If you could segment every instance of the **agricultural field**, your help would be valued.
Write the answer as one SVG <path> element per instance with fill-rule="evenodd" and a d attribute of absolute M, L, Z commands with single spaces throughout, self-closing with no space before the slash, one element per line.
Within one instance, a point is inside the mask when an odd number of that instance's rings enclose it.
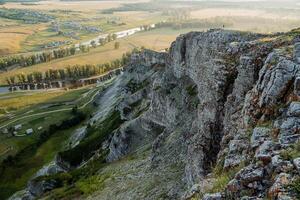
<path fill-rule="evenodd" d="M 94 65 L 106 63 L 122 57 L 124 53 L 129 52 L 136 47 L 143 47 L 161 51 L 168 47 L 177 36 L 192 30 L 202 31 L 211 28 L 235 29 L 265 33 L 272 33 L 280 31 L 286 31 L 298 27 L 300 23 L 300 16 L 294 4 L 288 3 L 282 5 L 278 4 L 274 8 L 269 7 L 263 3 L 259 4 L 241 3 L 225 3 L 195 2 L 180 9 L 184 5 L 180 2 L 148 1 L 136 1 L 86 1 L 82 2 L 78 1 L 40 1 L 25 4 L 13 2 L 0 6 L 0 22 L 4 22 L 0 29 L 0 57 L 27 55 L 84 44 L 88 44 L 92 40 L 103 34 L 110 34 L 152 24 L 166 23 L 163 27 L 158 27 L 153 30 L 139 32 L 127 37 L 120 38 L 114 42 L 110 42 L 105 45 L 90 49 L 90 51 L 78 54 L 24 67 L 17 67 L 13 66 L 7 70 L 0 73 L 0 85 L 7 85 L 6 78 L 20 74 L 27 74 L 35 72 L 44 72 L 50 69 L 64 69 L 69 66 L 90 64 Z M 17 12 L 30 14 L 25 21 Z M 45 22 L 35 21 L 34 16 L 41 16 Z M 121 43 L 119 49 L 114 48 L 115 42 Z M 1 17 L 1 9 L 5 13 L 5 17 Z M 13 11 L 15 14 L 11 16 L 7 14 Z"/>
<path fill-rule="evenodd" d="M 159 51 L 161 51 L 170 46 L 171 42 L 174 41 L 179 34 L 184 33 L 191 31 L 191 29 L 175 30 L 164 28 L 165 29 L 154 30 L 138 33 L 129 37 L 116 40 L 115 42 L 111 42 L 102 47 L 90 48 L 89 52 L 76 55 L 55 60 L 51 61 L 52 62 L 43 63 L 23 68 L 19 68 L 14 70 L 7 71 L 0 74 L 0 84 L 4 85 L 7 84 L 5 78 L 11 76 L 22 74 L 26 74 L 31 73 L 35 71 L 44 72 L 50 69 L 61 69 L 77 64 L 82 65 L 86 64 L 90 64 L 94 65 L 106 63 L 114 60 L 121 57 L 124 53 L 132 51 L 135 47 L 143 47 Z M 120 46 L 119 49 L 114 49 L 114 43 L 116 42 L 120 42 Z"/>
<path fill-rule="evenodd" d="M 15 53 L 22 53 L 45 50 L 45 46 L 54 47 L 59 47 L 64 46 L 63 42 L 68 42 L 65 44 L 79 44 L 80 42 L 95 38 L 98 34 L 115 32 L 137 27 L 146 24 L 156 23 L 164 19 L 159 12 L 152 13 L 146 12 L 123 12 L 111 14 L 104 14 L 100 11 L 106 9 L 119 6 L 122 2 L 85 2 L 83 6 L 78 2 L 61 2 L 43 1 L 36 3 L 38 5 L 25 5 L 17 3 L 7 3 L 0 7 L 0 20 L 5 18 L 1 17 L 1 10 L 10 9 L 14 10 L 18 9 L 23 12 L 33 13 L 37 12 L 37 14 L 43 13 L 47 16 L 51 17 L 49 21 L 44 23 L 40 23 L 33 18 L 29 18 L 30 22 L 22 26 L 17 25 L 11 28 L 14 30 L 18 29 L 21 35 L 24 31 L 23 37 L 13 35 L 17 31 L 6 30 L 5 27 L 0 29 L 4 37 L 12 38 L 15 45 L 11 46 L 4 44 L 0 46 L 3 50 L 0 49 L 0 56 Z M 40 27 L 39 31 L 30 26 L 34 23 L 38 23 Z M 13 16 L 16 22 L 21 23 L 23 20 L 18 20 L 18 16 Z M 62 43 L 62 45 L 53 45 L 53 43 Z M 27 28 L 33 31 L 30 32 L 26 32 Z"/>
<path fill-rule="evenodd" d="M 0 28 L 0 55 L 9 55 L 20 52 L 22 48 L 22 44 L 27 38 L 44 29 L 46 28 L 42 25 L 30 25 L 26 26 L 22 25 L 17 25 L 13 24 L 2 28 Z"/>

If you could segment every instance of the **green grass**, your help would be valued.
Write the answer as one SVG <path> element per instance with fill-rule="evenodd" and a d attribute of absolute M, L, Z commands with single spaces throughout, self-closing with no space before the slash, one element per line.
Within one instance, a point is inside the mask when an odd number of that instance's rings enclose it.
<path fill-rule="evenodd" d="M 7 137 L 3 135 L 0 136 L 1 142 L 1 143 L 5 143 L 6 145 L 14 147 L 12 151 L 8 152 L 8 154 L 1 157 L 0 156 L 0 160 L 1 160 L 7 156 L 16 154 L 19 151 L 27 146 L 32 145 L 33 145 L 41 133 L 43 131 L 48 128 L 49 124 L 49 122 L 54 123 L 58 123 L 62 121 L 64 119 L 71 117 L 71 113 L 69 112 L 62 112 L 58 115 L 54 113 L 46 115 L 47 116 L 30 118 L 25 120 L 22 120 L 23 127 L 22 128 L 18 133 L 19 134 L 25 133 L 25 130 L 29 128 L 33 128 L 34 132 L 32 135 L 24 137 Z M 39 131 L 37 127 L 43 127 L 43 129 Z"/>
<path fill-rule="evenodd" d="M 14 155 L 21 150 L 28 146 L 33 145 L 39 136 L 43 131 L 48 129 L 50 123 L 59 123 L 65 119 L 71 118 L 71 110 L 61 111 L 63 112 L 44 114 L 45 115 L 34 116 L 22 119 L 11 124 L 7 126 L 7 128 L 15 126 L 17 124 L 22 124 L 22 129 L 18 131 L 18 134 L 24 134 L 27 129 L 31 128 L 35 131 L 32 135 L 23 137 L 8 137 L 8 135 L 0 134 L 0 148 L 2 153 L 7 147 L 13 147 L 10 151 L 5 154 L 0 156 L 0 161 L 7 157 L 9 155 Z M 96 90 L 93 90 L 84 97 L 81 96 L 91 90 L 84 88 L 76 90 L 72 90 L 67 92 L 64 92 L 63 95 L 56 97 L 52 99 L 47 99 L 44 102 L 25 107 L 14 112 L 17 118 L 21 116 L 42 112 L 54 110 L 62 108 L 71 108 L 75 105 L 81 106 L 87 102 L 97 91 L 102 89 L 102 87 Z M 88 113 L 93 112 L 93 108 L 92 104 L 88 104 L 82 111 Z M 20 94 L 12 94 L 8 94 L 17 99 L 23 99 L 16 96 L 24 95 L 24 99 L 26 96 L 24 93 Z M 0 121 L 2 120 L 1 126 L 9 122 L 5 117 L 2 117 Z M 54 103 L 59 106 L 52 107 L 48 107 L 42 108 L 43 105 L 54 104 Z M 62 104 L 65 102 L 75 102 L 69 105 Z M 25 113 L 29 111 L 33 111 L 26 115 Z M 42 126 L 42 131 L 37 129 Z M 45 93 L 40 93 L 44 94 L 45 97 Z"/>
<path fill-rule="evenodd" d="M 90 90 L 89 88 L 82 88 L 78 89 L 66 91 L 67 90 L 42 91 L 35 91 L 21 92 L 7 93 L 0 96 L 0 106 L 2 109 L 6 109 L 7 111 L 18 110 L 27 107 L 40 104 L 55 104 L 68 102 L 75 101 L 82 95 Z"/>
<path fill-rule="evenodd" d="M 213 176 L 215 179 L 212 184 L 212 187 L 207 191 L 204 192 L 207 193 L 214 193 L 223 191 L 226 187 L 230 180 L 232 180 L 237 172 L 241 170 L 245 165 L 246 164 L 242 163 L 238 166 L 227 170 L 223 170 L 221 162 L 220 165 L 216 165 L 214 169 L 213 170 Z"/>
<path fill-rule="evenodd" d="M 291 160 L 291 161 L 296 158 L 300 157 L 300 142 L 297 143 L 293 145 L 289 148 L 285 150 L 283 150 L 280 154 L 281 157 L 286 160 Z"/>
<path fill-rule="evenodd" d="M 89 177 L 90 178 L 80 180 L 76 183 L 76 187 L 86 195 L 91 194 L 97 191 L 98 190 L 102 190 L 100 189 L 104 188 L 104 184 L 105 180 L 106 180 L 112 176 L 110 174 L 106 174 L 104 175 L 96 175 Z"/>
<path fill-rule="evenodd" d="M 85 104 L 95 93 L 99 89 L 86 93 L 91 90 L 90 87 L 66 91 L 62 90 L 46 92 L 47 91 L 37 92 L 25 92 L 9 93 L 4 96 L 0 96 L 0 106 L 11 113 L 0 116 L 0 125 L 6 124 L 10 121 L 26 115 L 30 115 L 38 113 L 67 108 L 71 108 L 75 105 L 81 106 Z M 45 117 L 43 116 L 37 116 L 20 120 L 10 125 L 12 126 L 21 122 L 26 122 L 29 120 L 33 120 L 38 117 Z M 14 118 L 10 120 L 9 115 L 14 113 Z"/>
<path fill-rule="evenodd" d="M 4 199 L 13 194 L 12 193 L 22 189 L 26 186 L 27 182 L 42 166 L 51 161 L 59 150 L 63 149 L 65 141 L 69 138 L 70 134 L 74 131 L 74 128 L 68 130 L 60 131 L 56 133 L 48 140 L 37 149 L 34 148 L 34 145 L 29 146 L 23 150 L 21 154 L 20 153 L 17 159 L 17 162 L 4 169 L 1 173 L 0 186 L 0 195 L 1 199 Z"/>

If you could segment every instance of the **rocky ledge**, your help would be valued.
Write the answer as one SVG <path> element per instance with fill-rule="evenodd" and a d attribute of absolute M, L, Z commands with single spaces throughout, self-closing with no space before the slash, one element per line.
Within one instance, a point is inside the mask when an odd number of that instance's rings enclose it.
<path fill-rule="evenodd" d="M 231 199 L 299 199 L 300 171 L 300 95 L 299 30 L 294 30 L 286 34 L 266 35 L 220 30 L 212 30 L 207 32 L 193 32 L 178 37 L 167 53 L 157 53 L 146 50 L 142 53 L 134 56 L 124 75 L 128 77 L 132 83 L 143 85 L 141 90 L 126 92 L 126 96 L 119 108 L 124 117 L 128 120 L 125 127 L 115 134 L 112 141 L 110 148 L 109 160 L 115 160 L 131 152 L 132 147 L 137 145 L 136 138 L 148 138 L 152 145 L 150 167 L 153 172 L 173 163 L 182 163 L 182 177 L 178 178 L 178 184 L 169 183 L 171 188 L 167 193 L 165 198 L 182 199 L 204 199 L 208 200 Z M 133 109 L 129 106 L 140 100 L 148 102 L 148 107 L 139 117 L 135 118 L 130 114 Z M 147 199 L 157 199 L 153 196 L 147 196 Z M 124 113 L 124 108 L 129 108 L 128 112 Z"/>
<path fill-rule="evenodd" d="M 115 85 L 107 89 L 107 94 L 115 94 L 117 101 L 113 104 L 115 111 L 120 114 L 122 122 L 103 143 L 101 148 L 108 152 L 105 159 L 108 164 L 98 173 L 115 177 L 105 181 L 105 185 L 91 195 L 88 199 L 200 199 L 211 200 L 234 199 L 277 199 L 286 200 L 299 198 L 300 174 L 300 52 L 300 30 L 294 30 L 285 34 L 268 35 L 222 30 L 212 30 L 207 32 L 192 32 L 178 37 L 172 44 L 168 52 L 160 53 L 147 50 L 132 56 L 130 64 L 125 67 L 125 71 L 116 81 Z M 55 183 L 48 180 L 47 184 L 31 181 L 31 187 L 42 185 L 48 192 Z M 101 102 L 105 106 L 113 103 Z"/>

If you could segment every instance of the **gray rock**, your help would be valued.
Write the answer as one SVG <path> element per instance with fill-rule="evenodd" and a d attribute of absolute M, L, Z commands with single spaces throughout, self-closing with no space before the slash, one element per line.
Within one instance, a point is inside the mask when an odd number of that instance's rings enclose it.
<path fill-rule="evenodd" d="M 299 158 L 295 158 L 293 161 L 294 166 L 295 166 L 299 173 L 300 171 L 300 156 Z"/>
<path fill-rule="evenodd" d="M 259 199 L 265 197 L 271 184 L 273 193 L 283 188 L 284 172 L 288 172 L 293 166 L 291 162 L 282 160 L 277 154 L 285 147 L 299 141 L 300 117 L 299 104 L 293 101 L 286 113 L 284 109 L 277 112 L 277 108 L 294 98 L 289 88 L 295 79 L 295 90 L 299 91 L 300 85 L 298 78 L 300 71 L 299 65 L 281 53 L 280 48 L 291 43 L 275 39 L 270 42 L 258 40 L 261 35 L 221 30 L 211 30 L 207 32 L 194 32 L 180 36 L 172 45 L 168 53 L 159 53 L 147 50 L 133 55 L 123 74 L 118 78 L 113 87 L 104 92 L 99 105 L 103 107 L 97 111 L 91 124 L 96 125 L 113 111 L 119 111 L 124 122 L 115 130 L 111 132 L 105 144 L 100 145 L 109 150 L 107 158 L 108 164 L 106 170 L 111 170 L 109 162 L 116 161 L 131 153 L 140 158 L 129 161 L 116 162 L 117 174 L 120 171 L 127 176 L 120 176 L 107 180 L 113 187 L 104 189 L 90 198 L 101 199 L 159 199 L 163 193 L 170 199 L 179 199 L 188 190 L 189 197 L 202 192 L 202 184 L 216 163 L 224 164 L 223 168 L 229 170 L 243 162 L 254 163 L 255 159 L 264 161 L 264 163 L 251 164 L 241 169 L 227 185 L 224 194 L 230 193 L 233 199 Z M 31 193 L 38 196 L 56 187 L 55 180 L 37 180 L 30 181 L 28 188 Z M 278 132 L 278 140 L 271 137 L 271 128 L 255 127 L 264 120 L 275 120 L 274 126 Z M 227 199 L 219 193 L 205 195 L 204 199 Z M 142 113 L 134 111 L 139 103 L 147 103 Z M 274 183 L 270 175 L 281 173 Z M 58 171 L 51 167 L 45 172 L 54 173 Z M 255 196 L 245 197 L 245 193 L 249 191 Z M 250 139 L 248 132 L 255 126 Z M 278 199 L 284 194 L 276 194 Z M 74 144 L 71 148 L 76 146 L 77 138 Z M 130 88 L 130 83 L 136 86 Z M 287 174 L 293 178 L 294 174 Z M 145 151 L 147 156 L 143 158 Z"/>
<path fill-rule="evenodd" d="M 192 186 L 189 190 L 190 191 L 187 191 L 181 199 L 190 199 L 194 197 L 195 195 L 200 193 L 201 189 L 201 185 L 200 184 L 196 184 Z"/>
<path fill-rule="evenodd" d="M 280 155 L 276 155 L 272 157 L 272 163 L 271 161 L 272 165 L 272 166 L 277 167 L 280 165 L 282 165 L 280 164 L 284 161 L 283 160 Z"/>
<path fill-rule="evenodd" d="M 265 163 L 267 163 L 271 161 L 272 159 L 272 153 L 274 145 L 275 144 L 271 141 L 264 141 L 263 144 L 261 144 L 256 152 L 255 157 L 255 158 L 264 162 Z"/>
<path fill-rule="evenodd" d="M 58 187 L 59 187 L 59 183 L 55 180 L 53 179 L 45 180 L 41 180 L 36 179 L 29 181 L 28 185 L 28 189 L 30 193 L 31 194 L 36 197 L 38 197 L 45 193 L 46 192 L 50 191 Z"/>
<path fill-rule="evenodd" d="M 255 197 L 244 196 L 240 199 L 243 200 L 263 200 L 263 198 Z"/>
<path fill-rule="evenodd" d="M 224 166 L 223 165 L 224 169 L 232 168 L 231 167 L 237 166 L 245 160 L 245 157 L 241 155 L 237 154 L 230 154 L 225 157 Z"/>
<path fill-rule="evenodd" d="M 266 140 L 270 138 L 270 134 L 271 130 L 269 128 L 261 127 L 257 127 L 255 128 L 254 129 L 250 140 L 251 142 L 251 146 L 253 147 L 257 147 Z"/>
<path fill-rule="evenodd" d="M 32 200 L 36 198 L 31 194 L 30 193 L 28 190 L 24 190 L 16 192 L 13 196 L 12 196 L 7 200 Z"/>
<path fill-rule="evenodd" d="M 290 117 L 285 119 L 284 120 L 280 127 L 279 141 L 281 145 L 288 145 L 293 144 L 299 140 L 300 139 L 300 135 L 297 130 L 299 130 L 300 128 L 300 119 L 297 117 Z"/>
<path fill-rule="evenodd" d="M 64 172 L 67 170 L 65 170 L 56 163 L 56 160 L 55 160 L 51 162 L 47 165 L 43 167 L 36 173 L 35 177 L 43 176 L 47 175 L 51 175 L 56 174 L 60 172 Z"/>
<path fill-rule="evenodd" d="M 290 117 L 299 117 L 300 115 L 300 102 L 291 102 L 291 103 L 288 109 L 287 115 Z"/>
<path fill-rule="evenodd" d="M 203 198 L 201 199 L 204 200 L 221 200 L 225 198 L 222 198 L 222 194 L 220 193 L 215 193 L 213 194 L 205 194 Z"/>
<path fill-rule="evenodd" d="M 289 195 L 291 194 L 285 193 L 282 193 L 278 194 L 278 195 L 277 199 L 280 200 L 295 200 L 295 197 L 291 196 Z"/>
<path fill-rule="evenodd" d="M 296 77 L 294 83 L 294 94 L 298 96 L 299 98 L 300 94 L 300 77 Z"/>
<path fill-rule="evenodd" d="M 293 144 L 300 140 L 300 134 L 295 134 L 293 135 L 281 136 L 279 139 L 280 143 L 283 145 L 288 145 Z"/>
<path fill-rule="evenodd" d="M 286 192 L 286 188 L 285 186 L 289 184 L 291 180 L 291 176 L 289 174 L 285 173 L 280 173 L 282 174 L 277 175 L 274 183 L 269 190 L 268 194 L 272 197 L 275 198 L 277 198 L 280 193 Z"/>
<path fill-rule="evenodd" d="M 298 42 L 294 44 L 294 59 L 299 65 L 300 63 L 300 42 Z"/>
<path fill-rule="evenodd" d="M 225 169 L 232 167 L 237 166 L 245 160 L 246 158 L 247 157 L 243 156 L 243 152 L 247 150 L 249 146 L 249 142 L 247 140 L 239 139 L 234 139 L 229 142 L 229 150 L 227 156 L 225 157 L 224 166 Z"/>
<path fill-rule="evenodd" d="M 264 168 L 258 167 L 254 165 L 250 165 L 246 167 L 239 171 L 236 177 L 240 180 L 242 184 L 247 185 L 250 183 L 255 181 L 259 181 L 263 179 L 264 177 Z"/>
<path fill-rule="evenodd" d="M 281 99 L 285 93 L 286 89 L 289 85 L 292 80 L 296 78 L 297 74 L 299 71 L 300 66 L 295 63 L 287 58 L 283 57 L 277 53 L 274 52 L 270 54 L 265 62 L 265 64 L 259 73 L 259 79 L 252 93 L 250 98 L 254 98 L 258 95 L 259 99 L 258 100 L 258 104 L 260 108 L 265 107 L 269 108 L 275 105 L 278 101 L 278 99 Z"/>
<path fill-rule="evenodd" d="M 237 179 L 232 179 L 227 185 L 227 190 L 232 193 L 236 193 L 242 189 L 243 187 L 240 182 L 241 181 L 235 180 Z"/>
<path fill-rule="evenodd" d="M 243 140 L 231 140 L 229 144 L 229 152 L 231 153 L 235 153 L 240 152 L 248 147 L 247 142 Z"/>

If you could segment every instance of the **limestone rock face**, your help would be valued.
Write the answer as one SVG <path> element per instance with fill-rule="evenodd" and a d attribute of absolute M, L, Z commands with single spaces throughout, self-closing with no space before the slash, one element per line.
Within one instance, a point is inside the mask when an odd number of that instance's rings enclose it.
<path fill-rule="evenodd" d="M 128 80 L 123 83 L 124 95 L 118 109 L 126 121 L 113 135 L 110 144 L 107 162 L 118 160 L 136 150 L 142 145 L 151 144 L 151 154 L 149 158 L 148 168 L 153 174 L 171 165 L 181 163 L 181 175 L 175 185 L 171 180 L 167 185 L 171 188 L 165 195 L 165 199 L 188 199 L 202 197 L 206 199 L 265 199 L 268 194 L 280 199 L 295 198 L 293 192 L 285 189 L 286 181 L 296 179 L 299 161 L 297 159 L 289 160 L 283 156 L 284 152 L 299 141 L 299 125 L 300 107 L 298 103 L 300 66 L 297 60 L 298 52 L 298 44 L 294 44 L 294 51 L 293 56 L 285 50 L 287 46 L 293 45 L 292 40 L 280 40 L 275 38 L 271 40 L 264 40 L 264 35 L 218 30 L 211 30 L 207 32 L 192 32 L 178 37 L 172 44 L 168 53 L 157 53 L 146 50 L 140 54 L 134 55 L 123 76 Z M 230 173 L 228 183 L 216 193 L 204 193 L 214 187 L 214 182 L 220 178 L 212 172 L 214 167 L 225 173 Z M 160 193 L 165 185 L 159 184 L 150 190 Z M 157 199 L 161 198 L 153 194 L 144 199 Z M 165 174 L 160 174 L 161 178 L 169 176 Z M 182 193 L 175 192 L 175 188 Z"/>
<path fill-rule="evenodd" d="M 299 173 L 299 160 L 300 122 L 300 83 L 299 44 L 293 42 L 293 38 L 264 35 L 222 30 L 211 30 L 207 32 L 193 32 L 180 36 L 172 43 L 169 52 L 163 53 L 146 50 L 133 55 L 130 63 L 118 80 L 118 100 L 112 107 L 119 112 L 122 120 L 120 127 L 113 131 L 105 143 L 107 167 L 107 171 L 116 166 L 119 161 L 123 168 L 117 168 L 115 173 L 122 173 L 106 182 L 107 187 L 88 199 L 202 199 L 265 199 L 270 196 L 275 199 L 296 199 L 295 192 L 286 187 L 286 183 L 297 180 Z M 33 193 L 38 194 L 55 185 L 51 182 L 38 182 L 32 189 Z M 128 166 L 133 155 L 139 155 L 142 159 Z"/>
<path fill-rule="evenodd" d="M 289 173 L 293 169 L 292 162 L 282 159 L 279 154 L 283 149 L 298 141 L 298 105 L 297 100 L 289 104 L 289 99 L 297 99 L 297 89 L 289 88 L 296 84 L 300 66 L 275 49 L 291 43 L 284 41 L 262 42 L 258 39 L 265 36 L 254 34 L 242 34 L 238 32 L 214 30 L 203 33 L 193 32 L 179 37 L 172 43 L 169 53 L 156 53 L 147 51 L 138 56 L 134 57 L 134 61 L 127 69 L 127 76 L 133 77 L 137 83 L 141 83 L 146 80 L 149 84 L 144 89 L 144 95 L 139 92 L 131 93 L 127 96 L 126 105 L 139 99 L 149 99 L 149 109 L 139 117 L 139 126 L 133 119 L 129 123 L 134 123 L 129 134 L 125 134 L 122 127 L 114 136 L 113 143 L 125 144 L 123 153 L 118 154 L 122 156 L 130 152 L 135 139 L 130 139 L 126 136 L 141 138 L 153 133 L 146 141 L 153 140 L 151 160 L 152 171 L 176 160 L 184 162 L 184 175 L 182 179 L 188 186 L 189 195 L 182 195 L 183 199 L 191 197 L 197 193 L 205 193 L 204 184 L 213 165 L 221 166 L 225 170 L 246 166 L 236 174 L 228 184 L 227 189 L 215 194 L 205 194 L 203 199 L 226 199 L 230 196 L 236 199 L 262 199 L 272 185 L 271 176 L 277 173 Z M 180 152 L 175 158 L 169 155 L 174 149 Z M 274 109 L 281 104 L 285 104 L 289 108 Z M 140 73 L 143 66 L 147 66 L 147 73 Z M 160 131 L 154 130 L 155 124 L 160 127 Z M 112 147 L 110 152 L 119 152 Z M 178 135 L 174 139 L 174 131 Z M 168 142 L 172 136 L 172 143 Z M 249 195 L 243 196 L 246 191 Z M 290 196 L 289 192 L 283 195 Z M 269 125 L 259 126 L 265 123 Z M 121 157 L 115 156 L 116 160 Z"/>
<path fill-rule="evenodd" d="M 300 64 L 300 42 L 299 42 L 295 44 L 294 47 L 294 58 L 297 63 Z"/>

